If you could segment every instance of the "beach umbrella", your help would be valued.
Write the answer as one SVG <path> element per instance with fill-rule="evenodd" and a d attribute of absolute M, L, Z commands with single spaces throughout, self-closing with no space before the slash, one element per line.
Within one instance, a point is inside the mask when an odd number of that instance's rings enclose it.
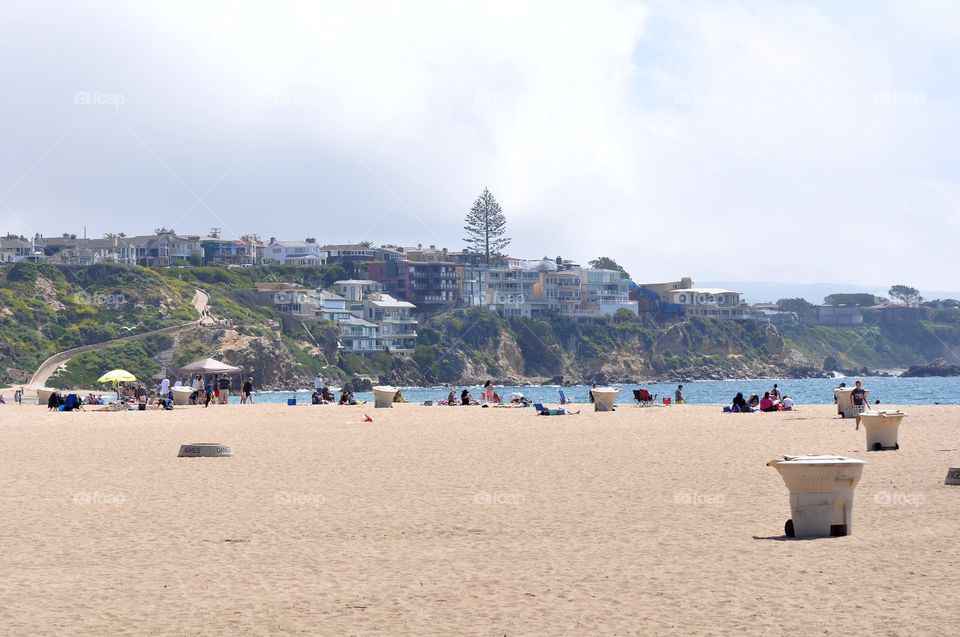
<path fill-rule="evenodd" d="M 180 368 L 180 371 L 186 373 L 201 373 L 205 374 L 222 373 L 235 373 L 241 371 L 239 367 L 232 366 L 212 358 L 206 358 L 192 363 Z"/>
<path fill-rule="evenodd" d="M 107 383 L 118 384 L 121 382 L 130 382 L 138 380 L 133 374 L 125 370 L 119 369 L 115 369 L 103 374 L 98 380 L 99 383 Z"/>

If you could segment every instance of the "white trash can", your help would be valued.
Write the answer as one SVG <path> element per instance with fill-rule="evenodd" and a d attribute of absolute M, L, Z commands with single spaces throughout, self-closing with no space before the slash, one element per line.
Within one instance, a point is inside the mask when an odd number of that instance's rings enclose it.
<path fill-rule="evenodd" d="M 595 411 L 613 411 L 615 402 L 620 390 L 616 388 L 605 387 L 603 388 L 596 388 L 590 389 L 594 399 Z"/>
<path fill-rule="evenodd" d="M 372 389 L 375 401 L 375 408 L 392 408 L 393 404 L 393 400 L 398 390 L 396 388 L 388 386 L 374 386 Z"/>
<path fill-rule="evenodd" d="M 175 405 L 189 405 L 189 399 L 194 390 L 190 387 L 182 386 L 180 387 L 172 387 L 171 390 L 173 394 Z"/>
<path fill-rule="evenodd" d="M 766 464 L 778 470 L 789 491 L 792 517 L 785 525 L 785 534 L 792 538 L 843 536 L 852 534 L 852 521 L 854 490 L 862 475 L 864 461 L 841 456 L 808 455 L 804 456 L 786 456 L 781 460 L 773 460 Z"/>
<path fill-rule="evenodd" d="M 42 406 L 46 406 L 49 402 L 50 396 L 58 391 L 57 389 L 45 388 L 39 388 L 35 391 L 37 391 L 38 400 L 38 404 Z"/>
<path fill-rule="evenodd" d="M 861 414 L 861 421 L 865 428 L 867 447 L 867 451 L 892 450 L 899 449 L 898 438 L 898 432 L 902 419 L 908 415 L 900 410 L 893 411 L 889 410 L 881 411 L 866 411 Z"/>
<path fill-rule="evenodd" d="M 839 415 L 844 418 L 854 418 L 856 415 L 853 404 L 852 395 L 853 387 L 847 388 L 838 388 L 834 390 Z M 866 405 L 868 402 L 867 398 L 870 390 L 864 390 L 864 401 Z"/>

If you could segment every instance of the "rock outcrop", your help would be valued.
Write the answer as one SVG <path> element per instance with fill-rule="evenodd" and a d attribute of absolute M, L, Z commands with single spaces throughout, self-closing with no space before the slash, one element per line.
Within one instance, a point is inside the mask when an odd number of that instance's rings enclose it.
<path fill-rule="evenodd" d="M 926 364 L 912 366 L 905 372 L 901 374 L 901 377 L 953 377 L 960 376 L 960 366 L 947 363 L 944 359 L 940 358 Z"/>

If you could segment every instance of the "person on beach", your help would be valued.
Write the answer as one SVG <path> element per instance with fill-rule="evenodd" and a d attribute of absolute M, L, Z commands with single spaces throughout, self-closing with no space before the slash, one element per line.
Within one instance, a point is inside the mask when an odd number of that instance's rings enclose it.
<path fill-rule="evenodd" d="M 403 403 L 407 402 L 405 398 L 403 396 L 400 390 L 398 389 L 393 398 L 393 402 L 396 403 Z"/>
<path fill-rule="evenodd" d="M 675 392 L 675 404 L 684 404 L 684 399 L 682 389 L 683 391 L 683 384 L 679 384 Z"/>
<path fill-rule="evenodd" d="M 253 387 L 253 377 L 248 377 L 247 381 L 244 382 L 241 388 L 241 404 L 245 404 L 248 402 L 253 405 L 253 399 L 252 395 Z"/>
<path fill-rule="evenodd" d="M 18 405 L 22 405 L 23 394 L 23 390 L 24 389 L 20 388 L 15 391 L 14 396 L 14 400 Z"/>
<path fill-rule="evenodd" d="M 221 376 L 219 383 L 220 404 L 228 404 L 231 387 L 231 378 L 226 374 Z"/>
<path fill-rule="evenodd" d="M 778 384 L 775 383 L 769 393 L 772 400 L 777 401 L 781 399 L 780 393 L 778 388 Z"/>
<path fill-rule="evenodd" d="M 461 397 L 460 400 L 461 406 L 465 406 L 476 405 L 477 401 L 473 398 L 468 390 L 464 389 L 461 393 Z"/>
<path fill-rule="evenodd" d="M 322 391 L 325 385 L 323 379 L 318 372 L 314 380 L 314 386 L 316 391 L 322 394 Z"/>
<path fill-rule="evenodd" d="M 455 388 L 452 388 L 449 393 L 447 399 L 447 406 L 453 406 L 457 404 L 456 394 L 455 392 Z"/>
<path fill-rule="evenodd" d="M 731 410 L 736 413 L 748 413 L 752 411 L 752 410 L 744 397 L 742 392 L 738 392 L 734 398 L 732 402 Z"/>
<path fill-rule="evenodd" d="M 866 409 L 866 397 L 867 391 L 863 388 L 861 380 L 856 380 L 854 388 L 851 393 L 851 397 L 853 402 L 853 410 L 856 416 L 855 422 L 856 426 L 855 429 L 859 429 L 861 422 L 861 415 Z"/>
<path fill-rule="evenodd" d="M 202 376 L 198 374 L 193 380 L 191 384 L 192 389 L 196 392 L 199 392 L 203 387 L 203 383 Z"/>
<path fill-rule="evenodd" d="M 794 406 L 794 401 L 789 395 L 784 395 L 784 396 L 780 403 L 784 411 L 792 411 Z"/>
<path fill-rule="evenodd" d="M 328 386 L 324 386 L 321 391 L 321 396 L 324 402 L 331 403 L 335 401 L 335 397 L 333 393 Z"/>
<path fill-rule="evenodd" d="M 759 407 L 761 412 L 772 412 L 777 411 L 776 403 L 773 400 L 769 392 L 765 392 L 764 396 L 759 402 Z"/>
<path fill-rule="evenodd" d="M 491 380 L 487 380 L 483 387 L 483 391 L 481 397 L 481 401 L 484 403 L 488 403 L 492 402 L 494 393 L 493 389 L 493 385 Z"/>
<path fill-rule="evenodd" d="M 749 399 L 748 403 L 752 410 L 759 408 L 760 399 L 757 394 L 752 394 Z"/>
<path fill-rule="evenodd" d="M 591 385 L 591 389 L 589 392 L 589 401 L 590 403 L 594 403 L 594 397 L 593 392 L 592 390 L 596 388 L 596 383 L 592 383 Z"/>
<path fill-rule="evenodd" d="M 214 390 L 214 380 L 208 377 L 206 383 L 204 387 L 205 398 L 204 407 L 208 407 L 211 402 L 215 397 Z M 213 404 L 216 404 L 215 400 Z"/>

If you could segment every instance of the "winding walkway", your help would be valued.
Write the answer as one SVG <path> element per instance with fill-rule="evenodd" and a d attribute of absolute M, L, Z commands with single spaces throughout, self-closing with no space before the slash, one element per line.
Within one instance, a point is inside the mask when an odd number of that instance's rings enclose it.
<path fill-rule="evenodd" d="M 174 333 L 183 330 L 213 323 L 214 319 L 207 315 L 206 311 L 209 303 L 209 294 L 197 288 L 191 303 L 201 317 L 197 320 L 178 325 L 172 326 L 93 344 L 81 346 L 60 352 L 45 360 L 31 378 L 26 388 L 30 390 L 44 387 L 49 378 L 63 365 L 78 354 L 108 347 L 120 343 L 129 342 L 143 339 L 154 335 Z"/>

